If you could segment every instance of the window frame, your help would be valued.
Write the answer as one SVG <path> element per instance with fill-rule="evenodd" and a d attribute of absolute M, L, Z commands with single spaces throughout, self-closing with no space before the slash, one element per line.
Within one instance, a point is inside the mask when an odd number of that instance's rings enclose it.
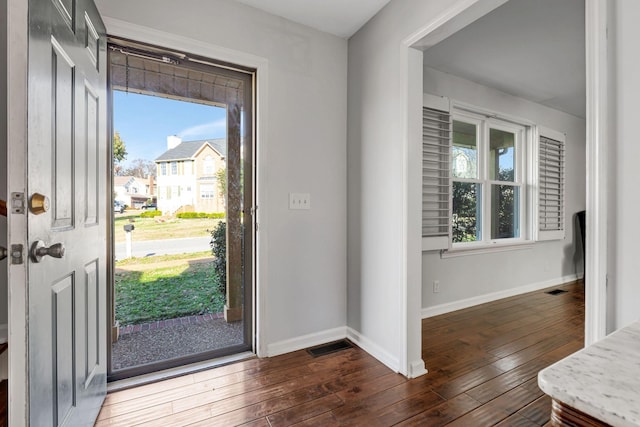
<path fill-rule="evenodd" d="M 564 240 L 571 221 L 567 217 L 566 178 L 570 153 L 565 133 L 547 128 L 529 119 L 501 113 L 441 96 L 424 93 L 423 97 L 423 148 L 422 152 L 423 170 L 422 180 L 423 184 L 422 215 L 423 225 L 422 252 L 439 251 L 441 258 L 446 258 L 533 248 L 535 243 L 553 240 Z M 430 179 L 439 173 L 431 167 L 425 168 L 425 160 L 428 164 L 433 149 L 424 147 L 425 141 L 429 146 L 439 142 L 433 140 L 431 127 L 425 120 L 424 109 L 435 113 L 448 115 L 451 131 L 455 114 L 473 115 L 485 119 L 494 118 L 506 123 L 524 127 L 527 131 L 522 139 L 521 151 L 525 157 L 520 157 L 523 163 L 517 170 L 520 174 L 525 193 L 520 194 L 521 202 L 525 201 L 525 207 L 520 209 L 520 237 L 516 239 L 494 239 L 491 243 L 471 242 L 453 247 L 453 178 L 452 167 L 448 169 L 449 191 L 448 215 L 449 219 L 448 235 L 440 234 L 424 234 L 424 219 L 432 219 L 434 208 L 428 203 L 439 195 L 439 190 L 431 190 L 432 185 Z M 540 207 L 540 137 L 552 139 L 562 143 L 564 153 L 561 162 L 565 177 L 561 194 L 561 208 L 563 212 L 563 222 L 560 230 L 547 231 L 539 230 L 541 218 Z M 453 162 L 453 138 L 439 138 L 444 147 L 448 149 L 450 161 Z"/>
<path fill-rule="evenodd" d="M 451 187 L 450 203 L 451 209 L 450 216 L 451 228 L 448 252 L 479 251 L 526 244 L 531 243 L 533 218 L 531 214 L 531 196 L 529 188 L 531 182 L 532 140 L 535 126 L 528 121 L 507 118 L 488 111 L 454 104 L 451 113 L 451 122 L 459 121 L 476 125 L 477 133 L 477 178 L 458 178 L 453 175 L 453 131 L 451 145 L 452 154 Z M 472 242 L 453 242 L 453 190 L 454 182 L 464 182 L 481 184 L 481 204 L 480 239 Z M 507 238 L 491 238 L 491 193 L 493 185 L 504 185 L 504 183 L 512 184 L 520 188 L 519 227 L 519 236 Z M 515 172 L 513 181 L 502 181 L 490 179 L 489 162 L 489 140 L 490 128 L 514 133 L 514 147 L 515 151 L 514 162 Z"/>

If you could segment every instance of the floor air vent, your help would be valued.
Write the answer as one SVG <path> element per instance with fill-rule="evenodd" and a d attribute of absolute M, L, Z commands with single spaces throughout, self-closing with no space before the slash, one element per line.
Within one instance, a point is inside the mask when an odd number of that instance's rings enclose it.
<path fill-rule="evenodd" d="M 562 294 L 567 292 L 566 290 L 556 289 L 555 290 L 544 292 L 551 295 L 557 295 Z"/>
<path fill-rule="evenodd" d="M 345 340 L 342 340 L 335 342 L 315 347 L 307 349 L 308 352 L 311 356 L 316 357 L 332 353 L 351 348 L 353 348 L 352 344 Z"/>

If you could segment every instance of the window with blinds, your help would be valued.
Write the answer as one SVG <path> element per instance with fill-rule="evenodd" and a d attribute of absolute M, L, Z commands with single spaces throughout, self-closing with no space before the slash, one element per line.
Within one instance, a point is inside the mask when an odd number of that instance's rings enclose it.
<path fill-rule="evenodd" d="M 538 198 L 538 240 L 564 239 L 564 189 L 565 185 L 564 166 L 565 157 L 564 150 L 564 135 L 558 134 L 552 138 L 541 132 L 539 137 L 538 154 L 538 181 L 539 185 Z"/>
<path fill-rule="evenodd" d="M 451 117 L 450 112 L 432 108 L 423 107 L 423 135 L 422 148 L 423 152 L 422 163 L 423 188 L 422 205 L 422 226 L 423 250 L 445 249 L 449 247 L 451 184 L 450 178 L 451 162 Z"/>

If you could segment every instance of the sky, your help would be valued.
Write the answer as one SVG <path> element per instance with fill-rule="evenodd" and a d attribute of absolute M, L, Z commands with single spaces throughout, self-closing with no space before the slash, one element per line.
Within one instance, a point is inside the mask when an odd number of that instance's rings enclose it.
<path fill-rule="evenodd" d="M 125 144 L 127 152 L 127 158 L 121 163 L 125 167 L 132 161 L 139 158 L 152 161 L 164 152 L 167 148 L 166 138 L 170 135 L 177 135 L 185 141 L 219 138 L 225 137 L 226 129 L 226 109 L 200 104 L 172 100 L 154 96 L 142 95 L 120 91 L 114 91 L 113 105 L 114 131 L 118 131 Z"/>

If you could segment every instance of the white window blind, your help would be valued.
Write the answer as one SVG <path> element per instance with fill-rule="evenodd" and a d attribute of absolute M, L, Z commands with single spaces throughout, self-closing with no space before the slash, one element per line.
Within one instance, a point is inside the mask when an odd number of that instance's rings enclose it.
<path fill-rule="evenodd" d="M 544 240 L 563 239 L 565 226 L 564 221 L 564 194 L 565 184 L 564 163 L 565 159 L 564 144 L 564 135 L 557 132 L 540 130 L 538 153 L 538 182 L 539 186 L 538 197 L 538 240 Z"/>
<path fill-rule="evenodd" d="M 451 183 L 450 177 L 451 135 L 451 116 L 448 110 L 425 107 L 423 109 L 422 173 L 423 179 L 422 185 L 423 189 L 422 204 L 422 226 L 423 250 L 447 249 L 449 245 L 450 223 L 450 205 Z"/>

